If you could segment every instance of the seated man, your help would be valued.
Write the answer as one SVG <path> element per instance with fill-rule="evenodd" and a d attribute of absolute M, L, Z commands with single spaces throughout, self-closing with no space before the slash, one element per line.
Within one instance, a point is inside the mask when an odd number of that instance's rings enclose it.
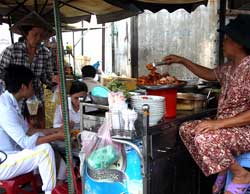
<path fill-rule="evenodd" d="M 62 129 L 28 129 L 28 125 L 22 116 L 19 104 L 23 100 L 32 97 L 34 93 L 32 82 L 34 75 L 31 70 L 23 66 L 10 65 L 6 70 L 4 78 L 6 91 L 0 96 L 0 140 L 1 138 L 0 146 L 0 150 L 4 151 L 7 155 L 7 159 L 2 163 L 0 165 L 0 180 L 7 180 L 22 174 L 28 173 L 38 168 L 43 183 L 42 190 L 47 194 L 51 194 L 52 191 L 56 184 L 56 176 L 55 159 L 53 150 L 48 143 L 52 141 L 64 139 L 64 133 Z"/>
<path fill-rule="evenodd" d="M 89 65 L 85 65 L 87 66 L 83 66 L 81 70 L 82 74 L 82 81 L 86 84 L 88 88 L 88 92 L 92 92 L 91 91 L 95 86 L 99 86 L 101 85 L 98 81 L 94 80 L 94 79 L 96 75 L 96 70 L 93 66 Z"/>

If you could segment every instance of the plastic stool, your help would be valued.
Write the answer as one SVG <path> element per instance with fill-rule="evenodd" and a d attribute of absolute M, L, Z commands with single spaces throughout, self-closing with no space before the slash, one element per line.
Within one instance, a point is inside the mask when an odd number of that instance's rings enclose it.
<path fill-rule="evenodd" d="M 250 152 L 246 153 L 245 153 L 237 157 L 236 159 L 240 166 L 248 168 L 250 168 Z M 227 171 L 227 176 L 225 188 L 227 187 L 227 186 L 231 181 L 233 176 L 230 170 Z M 250 194 L 250 189 L 249 187 L 246 193 L 246 194 Z"/>
<path fill-rule="evenodd" d="M 36 178 L 33 173 L 33 170 L 32 172 L 18 176 L 14 178 L 8 180 L 0 181 L 0 188 L 2 188 L 6 191 L 5 192 L 4 194 L 38 194 L 37 189 Z M 27 183 L 31 183 L 32 187 L 32 191 L 28 191 L 24 190 L 21 186 Z"/>

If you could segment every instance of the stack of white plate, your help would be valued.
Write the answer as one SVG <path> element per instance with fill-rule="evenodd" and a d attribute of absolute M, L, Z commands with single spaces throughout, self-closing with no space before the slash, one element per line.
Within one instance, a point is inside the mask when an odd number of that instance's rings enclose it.
<path fill-rule="evenodd" d="M 137 96 L 132 96 L 131 99 L 131 106 L 138 112 L 142 112 L 142 108 L 144 104 L 150 105 L 149 106 L 149 110 L 150 114 L 149 119 L 149 125 L 152 126 L 157 124 L 162 118 L 165 114 L 165 97 L 160 96 L 148 95 L 139 95 Z"/>

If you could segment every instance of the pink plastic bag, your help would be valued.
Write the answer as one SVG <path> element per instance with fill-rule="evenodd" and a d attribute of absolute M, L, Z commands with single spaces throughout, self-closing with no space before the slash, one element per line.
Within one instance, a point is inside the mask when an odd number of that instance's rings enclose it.
<path fill-rule="evenodd" d="M 121 145 L 113 142 L 112 140 L 111 133 L 111 121 L 107 115 L 105 120 L 98 130 L 98 132 L 96 136 L 93 135 L 93 133 L 91 138 L 82 137 L 82 142 L 83 150 L 87 159 L 89 166 L 90 166 L 95 169 L 101 169 L 106 168 L 113 163 L 118 160 L 121 152 Z M 106 113 L 109 114 L 111 113 Z"/>

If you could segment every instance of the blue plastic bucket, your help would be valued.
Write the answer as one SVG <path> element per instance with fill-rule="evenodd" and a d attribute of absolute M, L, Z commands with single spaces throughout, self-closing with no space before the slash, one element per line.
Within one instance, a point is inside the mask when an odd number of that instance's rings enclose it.
<path fill-rule="evenodd" d="M 85 180 L 85 194 L 142 194 L 143 188 L 142 178 L 141 173 L 141 160 L 139 156 L 135 150 L 131 147 L 125 144 L 124 148 L 123 153 L 119 160 L 113 165 L 109 168 L 104 170 L 94 170 L 90 169 L 86 164 L 85 167 L 84 174 Z"/>

